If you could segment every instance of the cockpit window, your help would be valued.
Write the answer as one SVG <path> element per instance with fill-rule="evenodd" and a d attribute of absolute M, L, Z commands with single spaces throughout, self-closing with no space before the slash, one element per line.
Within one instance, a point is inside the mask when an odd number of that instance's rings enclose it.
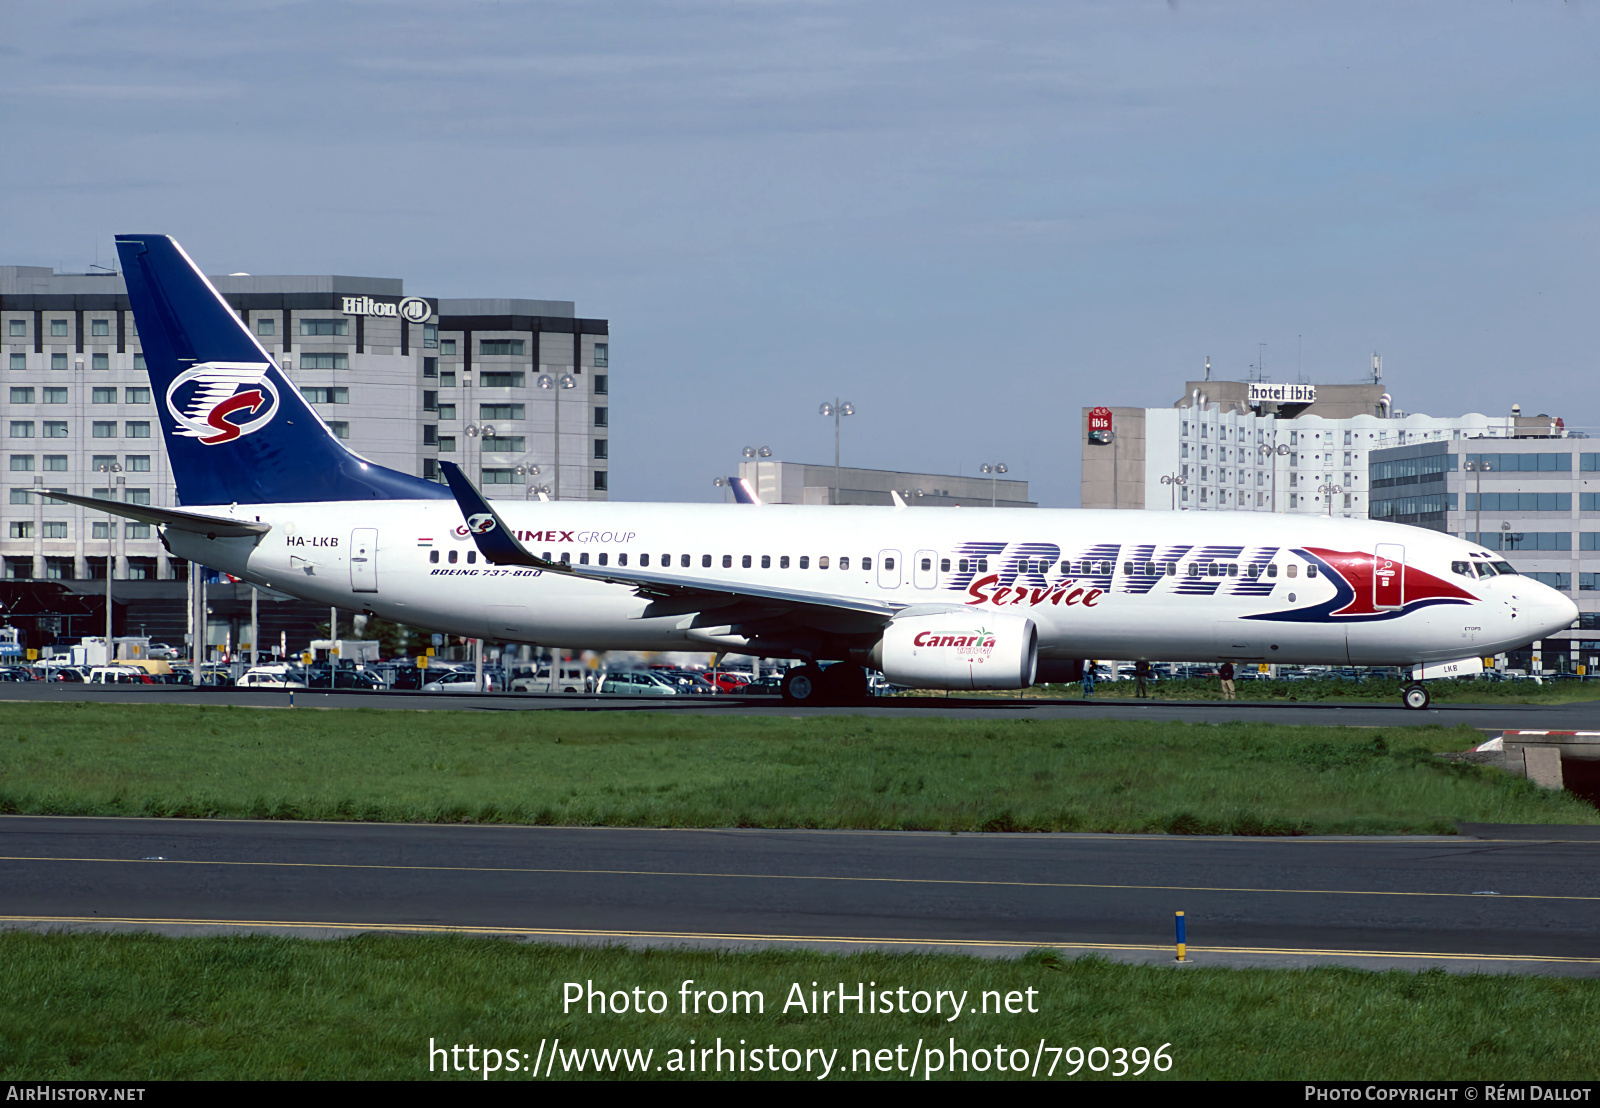
<path fill-rule="evenodd" d="M 1502 561 L 1493 563 L 1495 571 L 1500 574 L 1515 575 L 1517 572 L 1509 563 Z"/>
<path fill-rule="evenodd" d="M 1478 576 L 1482 578 L 1486 578 L 1494 576 L 1495 572 L 1493 568 L 1490 564 L 1482 562 L 1473 563 L 1473 567 L 1477 570 Z"/>
<path fill-rule="evenodd" d="M 1469 562 L 1463 561 L 1453 561 L 1451 565 L 1451 568 L 1454 573 L 1471 578 L 1473 575 Z"/>

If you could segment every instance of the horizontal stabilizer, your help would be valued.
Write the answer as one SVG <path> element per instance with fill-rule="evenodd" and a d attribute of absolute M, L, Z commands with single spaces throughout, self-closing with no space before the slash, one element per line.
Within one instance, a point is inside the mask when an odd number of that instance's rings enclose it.
<path fill-rule="evenodd" d="M 244 537 L 264 534 L 271 530 L 271 524 L 206 516 L 164 508 L 131 504 L 58 492 L 30 490 L 37 496 L 102 511 L 119 517 L 216 538 Z"/>

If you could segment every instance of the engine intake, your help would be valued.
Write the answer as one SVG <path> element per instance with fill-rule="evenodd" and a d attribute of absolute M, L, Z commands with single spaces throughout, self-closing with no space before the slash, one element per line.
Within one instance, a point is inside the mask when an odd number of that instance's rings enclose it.
<path fill-rule="evenodd" d="M 1037 664 L 1038 632 L 1032 619 L 1003 613 L 945 612 L 897 618 L 890 622 L 871 654 L 871 662 L 893 683 L 912 687 L 964 690 L 990 690 L 1026 688 L 1033 684 Z"/>

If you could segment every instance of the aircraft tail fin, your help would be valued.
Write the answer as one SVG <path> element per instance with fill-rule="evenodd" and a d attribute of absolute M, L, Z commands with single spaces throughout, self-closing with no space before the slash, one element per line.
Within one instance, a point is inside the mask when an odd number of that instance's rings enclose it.
<path fill-rule="evenodd" d="M 171 236 L 159 235 L 118 235 L 117 247 L 180 501 L 186 505 L 398 499 L 442 499 L 451 496 L 444 486 L 364 460 L 343 446 L 225 300 Z"/>

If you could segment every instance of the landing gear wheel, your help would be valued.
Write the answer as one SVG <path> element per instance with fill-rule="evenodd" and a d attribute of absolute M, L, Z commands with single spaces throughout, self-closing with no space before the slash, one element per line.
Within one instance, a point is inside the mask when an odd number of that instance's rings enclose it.
<path fill-rule="evenodd" d="M 1402 695 L 1404 707 L 1408 709 L 1419 710 L 1426 709 L 1430 702 L 1430 696 L 1426 688 L 1421 684 L 1412 684 L 1405 688 Z"/>
<path fill-rule="evenodd" d="M 784 703 L 794 705 L 815 705 L 822 702 L 819 688 L 823 672 L 818 666 L 808 664 L 788 670 L 781 680 L 780 690 Z"/>
<path fill-rule="evenodd" d="M 863 703 L 868 699 L 870 690 L 864 669 L 860 666 L 844 662 L 837 662 L 823 670 L 820 685 L 820 693 L 824 703 L 831 705 L 847 705 Z"/>

